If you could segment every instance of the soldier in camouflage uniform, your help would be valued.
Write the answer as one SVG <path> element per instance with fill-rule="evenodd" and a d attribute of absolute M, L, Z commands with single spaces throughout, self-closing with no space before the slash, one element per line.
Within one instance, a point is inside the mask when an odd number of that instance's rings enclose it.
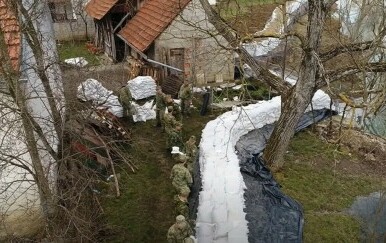
<path fill-rule="evenodd" d="M 163 123 L 166 106 L 165 95 L 162 91 L 162 90 L 160 86 L 157 86 L 156 95 L 155 102 L 156 100 L 156 126 L 159 127 L 163 127 L 163 131 L 164 129 Z"/>
<path fill-rule="evenodd" d="M 174 102 L 173 98 L 169 95 L 166 98 L 166 102 L 168 106 L 172 106 L 173 107 L 172 112 L 171 112 L 173 116 L 174 116 L 177 121 L 182 122 L 182 114 L 180 105 Z"/>
<path fill-rule="evenodd" d="M 119 90 L 118 95 L 118 100 L 122 106 L 123 108 L 123 117 L 126 117 L 131 115 L 131 105 L 132 97 L 130 92 L 127 86 L 123 85 Z"/>
<path fill-rule="evenodd" d="M 174 165 L 172 169 L 170 178 L 172 179 L 172 184 L 175 189 L 177 192 L 179 194 L 187 192 L 189 194 L 190 192 L 190 188 L 188 188 L 192 185 L 193 181 L 191 174 L 185 166 L 186 161 L 187 163 L 187 159 L 186 155 L 181 154 L 178 158 L 178 164 Z"/>
<path fill-rule="evenodd" d="M 169 151 L 173 146 L 177 146 L 181 148 L 183 148 L 184 144 L 182 138 L 181 131 L 182 133 L 182 123 L 177 121 L 176 120 L 174 116 L 172 114 L 173 110 L 173 106 L 168 106 L 168 111 L 169 112 L 164 115 L 164 122 L 165 130 L 167 134 L 166 146 Z"/>
<path fill-rule="evenodd" d="M 183 215 L 187 220 L 189 217 L 189 210 L 188 201 L 189 191 L 184 189 L 183 189 L 180 194 L 176 195 L 175 195 L 174 199 L 175 205 L 175 215 Z"/>
<path fill-rule="evenodd" d="M 182 125 L 181 123 L 177 121 L 173 115 L 173 106 L 168 106 L 167 109 L 168 112 L 165 115 L 164 113 L 163 122 L 165 127 L 165 131 L 168 133 L 174 128 Z"/>
<path fill-rule="evenodd" d="M 168 231 L 167 236 L 168 243 L 188 243 L 193 242 L 191 238 L 189 237 L 193 235 L 193 232 L 190 226 L 183 215 L 178 215 L 176 218 L 176 223 L 171 226 Z"/>
<path fill-rule="evenodd" d="M 173 128 L 169 131 L 167 135 L 168 135 L 167 140 L 167 147 L 169 150 L 172 149 L 173 146 L 177 146 L 178 147 L 183 148 L 184 144 L 182 138 L 182 127 L 181 125 L 177 125 L 177 126 Z"/>
<path fill-rule="evenodd" d="M 187 167 L 190 172 L 193 173 L 193 165 L 196 159 L 198 148 L 197 150 L 196 142 L 196 138 L 193 134 L 185 144 L 185 153 L 188 158 L 188 160 Z"/>
<path fill-rule="evenodd" d="M 179 93 L 179 98 L 181 101 L 181 111 L 183 115 L 188 114 L 190 113 L 189 108 L 190 110 L 190 105 L 192 101 L 192 86 L 187 82 L 189 81 L 185 81 L 180 88 Z"/>

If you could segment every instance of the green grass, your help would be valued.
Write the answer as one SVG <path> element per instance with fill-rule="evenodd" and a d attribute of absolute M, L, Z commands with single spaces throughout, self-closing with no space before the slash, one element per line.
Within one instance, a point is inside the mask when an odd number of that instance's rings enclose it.
<path fill-rule="evenodd" d="M 337 151 L 335 147 L 322 141 L 313 134 L 306 131 L 299 134 L 292 140 L 288 154 L 286 156 L 286 162 L 282 172 L 277 173 L 275 177 L 282 186 L 282 191 L 302 204 L 305 214 L 304 242 L 358 242 L 360 234 L 360 222 L 356 219 L 345 214 L 345 210 L 352 204 L 355 198 L 360 195 L 365 195 L 378 190 L 380 186 L 379 179 L 368 176 L 359 176 L 348 173 L 342 173 L 334 170 L 334 161 L 338 161 L 346 159 L 355 159 L 349 157 L 347 153 Z"/>
<path fill-rule="evenodd" d="M 95 66 L 100 64 L 100 60 L 98 59 L 98 55 L 95 55 L 90 52 L 86 47 L 86 42 L 82 41 L 69 41 L 67 42 L 63 42 L 59 44 L 58 43 L 58 47 L 59 57 L 60 61 L 64 61 L 65 59 L 79 57 L 83 57 L 89 62 L 88 66 Z"/>
<path fill-rule="evenodd" d="M 348 242 L 352 243 L 356 242 L 360 242 L 359 234 L 360 230 L 360 225 L 358 220 L 346 215 L 334 213 L 335 214 L 313 214 L 306 211 L 305 217 L 304 238 L 304 242 L 323 242 L 327 243 Z"/>
<path fill-rule="evenodd" d="M 133 161 L 140 169 L 135 173 L 129 172 L 129 170 L 124 166 L 118 170 L 121 175 L 119 182 L 120 186 L 121 196 L 117 198 L 113 195 L 107 196 L 102 199 L 102 204 L 105 210 L 105 215 L 109 231 L 108 237 L 104 237 L 104 242 L 164 242 L 166 237 L 167 230 L 173 222 L 173 198 L 174 194 L 169 177 L 170 170 L 173 165 L 171 158 L 166 157 L 165 141 L 161 133 L 154 127 L 152 121 L 147 123 L 135 124 L 133 128 L 133 141 L 132 146 L 128 149 Z"/>

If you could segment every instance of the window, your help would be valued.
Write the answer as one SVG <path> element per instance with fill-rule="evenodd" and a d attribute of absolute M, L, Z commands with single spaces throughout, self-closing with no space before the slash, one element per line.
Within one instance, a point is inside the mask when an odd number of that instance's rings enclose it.
<path fill-rule="evenodd" d="M 71 2 L 71 0 L 49 0 L 48 4 L 50 9 L 53 22 L 63 22 L 72 21 L 76 19 Z"/>

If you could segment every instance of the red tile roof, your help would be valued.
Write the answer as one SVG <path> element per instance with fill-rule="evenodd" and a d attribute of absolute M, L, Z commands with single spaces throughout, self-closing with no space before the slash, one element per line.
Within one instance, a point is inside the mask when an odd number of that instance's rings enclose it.
<path fill-rule="evenodd" d="M 86 11 L 88 15 L 94 18 L 99 20 L 103 18 L 107 13 L 118 1 L 119 0 L 91 0 L 86 4 L 85 8 L 85 12 Z"/>
<path fill-rule="evenodd" d="M 21 48 L 20 45 L 21 41 L 20 40 L 20 32 L 18 20 L 15 13 L 11 10 L 10 4 L 12 0 L 0 0 L 0 31 L 4 34 L 5 42 L 8 47 L 8 52 L 12 65 L 15 70 L 19 70 L 19 61 Z"/>
<path fill-rule="evenodd" d="M 131 45 L 137 49 L 142 52 L 146 50 L 151 44 L 168 26 L 174 19 L 186 6 L 191 0 L 148 0 L 144 5 L 138 12 L 125 26 L 118 34 L 123 38 Z"/>

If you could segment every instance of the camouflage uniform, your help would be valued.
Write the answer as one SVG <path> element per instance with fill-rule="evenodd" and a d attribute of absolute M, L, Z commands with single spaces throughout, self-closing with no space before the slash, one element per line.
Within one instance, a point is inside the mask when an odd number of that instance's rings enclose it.
<path fill-rule="evenodd" d="M 170 149 L 174 146 L 176 146 L 182 148 L 183 148 L 184 144 L 183 143 L 181 132 L 180 130 L 174 128 L 170 130 L 169 130 L 167 139 L 167 143 L 166 145 L 168 149 Z"/>
<path fill-rule="evenodd" d="M 120 88 L 118 94 L 118 99 L 123 108 L 123 117 L 126 117 L 131 115 L 130 109 L 131 111 L 131 105 L 132 97 L 130 92 L 126 85 L 122 87 Z"/>
<path fill-rule="evenodd" d="M 181 132 L 182 128 L 182 123 L 177 121 L 173 115 L 172 114 L 172 109 L 170 105 L 168 108 L 168 113 L 164 115 L 164 124 L 167 135 L 166 145 L 167 149 L 171 149 L 173 146 L 177 146 L 181 148 L 182 149 L 184 145 L 182 138 Z"/>
<path fill-rule="evenodd" d="M 155 97 L 156 105 L 156 125 L 158 126 L 162 126 L 163 124 L 164 117 L 165 113 L 166 105 L 165 99 L 165 95 L 160 88 L 159 88 L 156 93 L 156 99 Z"/>
<path fill-rule="evenodd" d="M 182 126 L 182 124 L 176 120 L 172 113 L 172 111 L 168 111 L 168 113 L 164 115 L 163 120 L 165 128 L 165 131 L 168 133 L 172 130 L 176 128 L 178 126 Z M 167 107 L 169 108 L 171 107 Z M 167 109 L 169 110 L 171 109 Z"/>
<path fill-rule="evenodd" d="M 193 165 L 196 159 L 197 153 L 197 147 L 195 143 L 196 141 L 195 136 L 191 136 L 189 140 L 185 142 L 185 153 L 188 158 L 188 160 L 187 167 L 190 172 L 193 173 Z"/>
<path fill-rule="evenodd" d="M 176 120 L 181 122 L 182 120 L 182 114 L 181 107 L 177 104 L 173 102 L 173 109 L 172 114 L 175 118 Z"/>
<path fill-rule="evenodd" d="M 176 217 L 176 223 L 171 226 L 168 231 L 167 236 L 168 243 L 179 243 L 192 242 L 189 239 L 193 232 L 190 226 L 186 221 L 184 217 L 185 216 L 180 215 Z"/>
<path fill-rule="evenodd" d="M 176 195 L 174 196 L 175 208 L 175 215 L 183 215 L 187 220 L 189 217 L 189 208 L 187 200 L 181 199 L 182 198 L 178 195 Z"/>
<path fill-rule="evenodd" d="M 176 190 L 178 194 L 180 194 L 184 192 L 188 192 L 188 195 L 190 192 L 190 188 L 188 188 L 192 185 L 193 181 L 192 177 L 190 173 L 186 167 L 185 168 L 184 163 L 181 162 L 173 166 L 170 177 L 172 180 L 172 184 Z"/>
<path fill-rule="evenodd" d="M 186 82 L 180 87 L 179 93 L 179 97 L 181 101 L 181 110 L 182 114 L 189 113 L 190 103 L 191 105 L 192 99 L 192 89 L 191 85 Z"/>

